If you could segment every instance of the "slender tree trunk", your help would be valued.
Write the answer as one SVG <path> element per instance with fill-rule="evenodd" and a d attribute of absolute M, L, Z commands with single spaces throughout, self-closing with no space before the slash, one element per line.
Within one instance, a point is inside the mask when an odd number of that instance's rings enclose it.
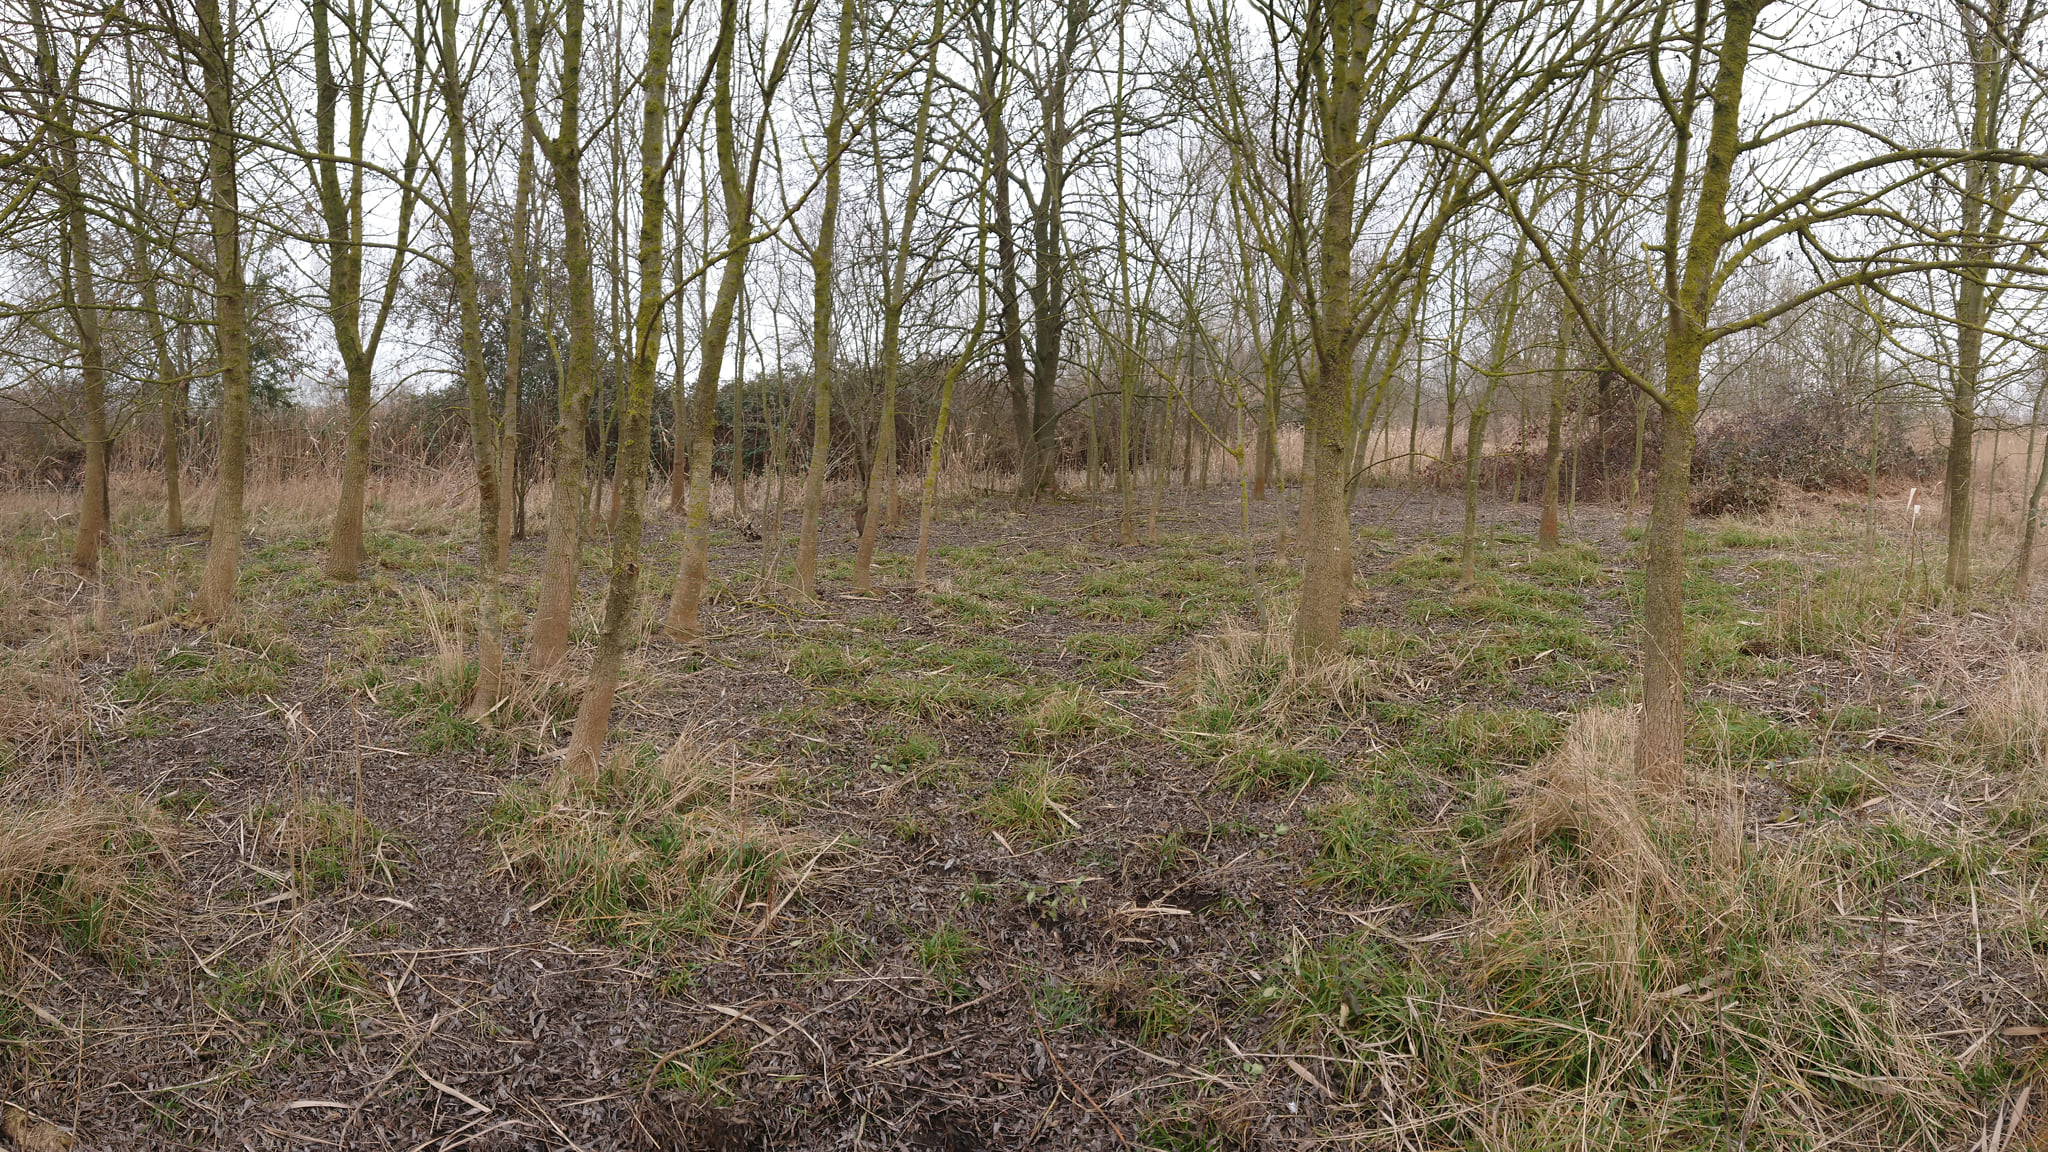
<path fill-rule="evenodd" d="M 1054 487 L 1059 463 L 1057 386 L 1067 305 L 1064 217 L 1064 186 L 1068 176 L 1067 146 L 1071 135 L 1066 110 L 1073 63 L 1083 51 L 1080 41 L 1090 0 L 1071 1 L 1060 6 L 1064 21 L 1062 44 L 1050 59 L 1051 77 L 1042 103 L 1041 146 L 1043 158 L 1042 187 L 1033 217 L 1033 342 L 1031 362 L 1031 470 L 1020 477 L 1020 495 L 1040 496 Z"/>
<path fill-rule="evenodd" d="M 671 638 L 688 643 L 701 638 L 700 604 L 709 579 L 710 516 L 718 378 L 744 282 L 750 247 L 754 180 L 763 149 L 768 113 L 761 111 L 743 174 L 732 116 L 732 85 L 736 12 L 729 6 L 721 16 L 712 107 L 727 226 L 727 253 L 715 301 L 701 333 L 698 372 L 693 392 L 694 445 L 691 453 L 684 557 L 668 606 L 664 629 Z"/>
<path fill-rule="evenodd" d="M 73 119 L 73 97 L 78 81 L 64 76 L 41 0 L 35 0 L 30 6 L 42 106 L 33 110 L 45 117 L 55 139 L 56 171 L 52 173 L 61 244 L 61 296 L 75 333 L 85 413 L 84 435 L 85 465 L 77 532 L 72 553 L 73 568 L 83 577 L 98 573 L 100 548 L 108 527 L 108 429 L 100 312 L 94 275 L 78 135 Z"/>
<path fill-rule="evenodd" d="M 364 554 L 363 523 L 368 466 L 372 372 L 361 337 L 362 295 L 361 180 L 359 167 L 351 166 L 351 181 L 346 193 L 341 183 L 336 109 L 345 90 L 349 97 L 349 143 L 360 158 L 366 89 L 360 66 L 341 78 L 333 68 L 334 40 L 330 32 L 330 3 L 314 2 L 311 6 L 316 105 L 317 189 L 326 235 L 328 313 L 345 376 L 345 412 L 344 455 L 340 491 L 335 505 L 324 571 L 331 580 L 354 581 Z M 344 29 L 343 45 L 355 65 L 364 59 L 359 46 L 364 31 L 350 23 Z M 344 12 L 345 19 L 359 16 L 352 8 Z"/>
<path fill-rule="evenodd" d="M 939 404 L 920 500 L 919 529 L 912 581 L 915 587 L 922 588 L 926 585 L 931 523 L 936 502 L 938 479 L 955 387 L 979 349 L 989 313 L 986 274 L 988 231 L 986 224 L 986 189 L 989 173 L 984 171 L 982 188 L 977 195 L 978 226 L 977 233 L 977 315 L 960 353 L 949 366 L 941 386 Z"/>
<path fill-rule="evenodd" d="M 1564 402 L 1572 390 L 1568 373 L 1573 319 L 1569 309 L 1561 305 L 1553 370 L 1550 380 L 1546 441 L 1543 503 L 1538 536 L 1539 549 L 1554 549 L 1558 543 L 1559 490 Z M 1606 85 L 1604 75 L 1595 84 L 1580 142 L 1579 163 L 1574 186 L 1570 246 L 1566 255 L 1567 271 L 1574 283 L 1581 282 L 1585 221 L 1592 177 L 1592 150 L 1605 104 Z"/>
<path fill-rule="evenodd" d="M 1470 587 L 1476 580 L 1479 487 L 1486 429 L 1500 381 L 1506 370 L 1521 302 L 1521 284 L 1526 266 L 1526 248 L 1518 245 L 1503 291 L 1503 298 L 1497 310 L 1496 327 L 1484 386 L 1468 418 L 1464 484 L 1463 528 L 1461 554 L 1461 583 Z"/>
<path fill-rule="evenodd" d="M 817 596 L 816 570 L 823 514 L 823 495 L 831 464 L 831 417 L 837 349 L 833 312 L 836 259 L 836 233 L 841 182 L 841 150 L 846 121 L 846 93 L 852 42 L 854 9 L 849 0 L 841 0 L 831 111 L 826 127 L 824 191 L 818 237 L 813 248 L 813 369 L 815 389 L 813 408 L 813 443 L 806 477 L 797 564 L 798 589 L 805 597 Z"/>
<path fill-rule="evenodd" d="M 611 562 L 603 620 L 594 663 L 579 704 L 564 762 L 567 771 L 587 781 L 598 775 L 639 584 L 639 556 L 651 447 L 651 419 L 663 309 L 662 289 L 665 164 L 667 156 L 667 90 L 673 45 L 673 0 L 652 0 L 647 31 L 647 59 L 642 74 L 643 118 L 640 151 L 640 216 L 637 257 L 638 296 L 633 318 L 630 373 L 620 421 L 617 486 L 618 519 L 612 539 Z M 720 356 L 705 359 L 714 399 Z M 743 235 L 748 223 L 744 215 L 740 227 Z"/>
<path fill-rule="evenodd" d="M 2023 604 L 2027 601 L 2030 591 L 2032 563 L 2042 501 L 2048 490 L 2048 448 L 2043 448 L 2039 471 L 2034 473 L 2024 512 L 2021 540 L 2015 562 L 2014 599 Z M 2037 421 L 2041 398 L 2037 392 L 2036 405 Z M 1873 489 L 1875 471 L 1873 466 Z"/>
<path fill-rule="evenodd" d="M 1563 443 L 1563 420 L 1566 396 L 1569 390 L 1567 372 L 1570 323 L 1568 316 L 1560 316 L 1558 342 L 1554 354 L 1552 372 L 1548 390 L 1544 474 L 1538 537 L 1538 548 L 1548 550 L 1557 547 L 1559 536 L 1560 485 Z"/>
<path fill-rule="evenodd" d="M 1714 280 L 1729 233 L 1725 211 L 1740 143 L 1739 118 L 1750 45 L 1761 0 L 1725 0 L 1725 25 L 1714 86 L 1711 131 L 1679 290 L 1670 307 L 1665 345 L 1665 382 L 1659 465 L 1652 499 L 1644 568 L 1643 706 L 1637 748 L 1638 765 L 1645 778 L 1670 788 L 1682 782 L 1685 732 L 1683 541 L 1708 312 L 1714 297 Z"/>
<path fill-rule="evenodd" d="M 193 0 L 197 31 L 192 43 L 202 76 L 206 121 L 208 208 L 212 247 L 216 350 L 221 382 L 221 408 L 216 495 L 209 516 L 209 547 L 195 606 L 199 618 L 213 623 L 225 618 L 234 605 L 242 526 L 247 446 L 250 361 L 247 288 L 242 260 L 239 198 L 235 158 L 237 143 L 234 44 L 222 22 L 219 0 Z"/>
<path fill-rule="evenodd" d="M 106 376 L 101 334 L 101 317 L 96 290 L 76 135 L 67 129 L 58 137 L 63 171 L 59 176 L 65 208 L 64 228 L 66 277 L 65 294 L 77 337 L 85 415 L 84 442 L 86 456 L 77 535 L 72 555 L 73 569 L 85 576 L 98 572 L 100 547 L 109 527 L 108 454 L 109 429 L 106 405 Z"/>
<path fill-rule="evenodd" d="M 1003 110 L 1001 72 L 1007 65 L 1007 45 L 999 42 L 999 13 L 1007 8 L 997 0 L 982 0 L 973 25 L 978 85 L 977 101 L 986 137 L 992 175 L 992 204 L 997 245 L 997 293 L 1001 316 L 1003 366 L 1018 454 L 1018 482 L 1021 493 L 1035 473 L 1029 387 L 1024 358 L 1018 265 L 1009 176 L 1010 139 Z"/>
<path fill-rule="evenodd" d="M 734 371 L 733 392 L 734 426 L 732 434 L 733 451 L 728 467 L 735 514 L 741 520 L 751 521 L 747 491 L 747 399 L 744 358 L 747 335 L 747 297 L 743 289 L 736 307 L 735 333 L 731 341 L 733 348 L 732 366 Z"/>
<path fill-rule="evenodd" d="M 926 184 L 924 167 L 933 96 L 937 81 L 936 53 L 943 28 L 944 4 L 934 6 L 934 24 L 924 65 L 925 74 L 911 146 L 911 163 L 891 269 L 884 264 L 881 354 L 882 395 L 874 466 L 871 470 L 853 577 L 854 590 L 865 593 L 871 590 L 871 567 L 883 506 L 887 503 L 887 520 L 892 526 L 897 522 L 896 493 L 897 485 L 896 408 L 900 369 L 900 338 L 902 314 L 911 294 L 910 255 Z M 885 231 L 888 223 L 885 196 L 886 182 L 879 137 L 876 141 L 877 209 Z"/>
<path fill-rule="evenodd" d="M 1989 261 L 1992 236 L 2003 229 L 2004 211 L 1993 200 L 1998 180 L 1991 160 L 1965 160 L 1958 245 L 1972 258 L 1960 270 L 1955 316 L 1957 355 L 1950 405 L 1951 420 L 1945 491 L 1948 548 L 1944 580 L 1952 591 L 1964 592 L 1970 588 L 1975 433 L 1983 360 L 1983 337 L 1990 313 L 1989 271 L 1979 261 Z M 2006 52 L 2004 18 L 1996 30 L 1982 25 L 1983 14 L 1963 5 L 1964 34 L 1971 52 L 1972 114 L 1968 129 L 1971 150 L 1986 149 L 1994 145 L 2005 72 L 1999 57 Z M 2003 4 L 1992 8 L 2002 14 Z"/>
<path fill-rule="evenodd" d="M 166 534 L 176 536 L 184 532 L 180 469 L 180 442 L 184 416 L 185 383 L 174 366 L 163 316 L 157 275 L 149 262 L 147 243 L 142 228 L 134 232 L 136 275 L 139 282 L 145 323 L 148 327 L 157 379 L 166 506 Z"/>
<path fill-rule="evenodd" d="M 461 73 L 458 33 L 458 0 L 439 0 L 442 97 L 446 113 L 449 156 L 448 213 L 451 247 L 450 271 L 458 307 L 462 375 L 468 402 L 469 430 L 478 490 L 478 674 L 466 711 L 472 717 L 483 717 L 495 709 L 509 691 L 504 670 L 499 548 L 500 510 L 503 503 L 497 447 L 498 428 L 490 399 L 482 346 L 482 323 L 472 239 L 467 147 L 466 79 Z"/>
<path fill-rule="evenodd" d="M 515 474 L 519 452 L 519 420 L 524 341 L 529 309 L 528 261 L 531 197 L 536 173 L 532 136 L 522 117 L 520 151 L 516 173 L 512 225 L 507 254 L 507 301 L 505 362 L 498 458 L 501 474 L 509 481 Z M 501 494 L 496 532 L 498 570 L 502 573 L 509 567 L 515 501 Z"/>
<path fill-rule="evenodd" d="M 580 106 L 585 0 L 564 0 L 560 127 L 553 140 L 538 141 L 551 166 L 562 216 L 563 255 L 568 301 L 568 348 L 561 373 L 546 551 L 528 655 L 529 666 L 537 671 L 551 668 L 565 656 L 580 564 L 588 417 L 596 380 L 597 339 L 591 243 L 584 203 Z"/>

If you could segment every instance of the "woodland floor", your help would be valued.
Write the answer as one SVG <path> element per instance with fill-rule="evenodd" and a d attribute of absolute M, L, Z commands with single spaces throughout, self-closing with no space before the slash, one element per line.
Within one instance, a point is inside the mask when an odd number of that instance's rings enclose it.
<path fill-rule="evenodd" d="M 1634 559 L 1619 507 L 1581 504 L 1566 548 L 1538 553 L 1531 504 L 1485 503 L 1481 579 L 1458 586 L 1455 500 L 1426 490 L 1371 489 L 1356 508 L 1358 585 L 1341 662 L 1290 670 L 1277 640 L 1297 569 L 1275 555 L 1275 504 L 1253 507 L 1249 560 L 1235 487 L 1164 497 L 1154 543 L 1117 547 L 1113 496 L 1019 508 L 994 495 L 944 509 L 929 591 L 905 589 L 916 518 L 885 542 L 875 597 L 846 596 L 852 541 L 833 533 L 815 606 L 776 582 L 793 550 L 720 523 L 705 648 L 649 640 L 628 665 L 605 782 L 580 790 L 553 776 L 573 694 L 545 683 L 479 726 L 458 714 L 471 532 L 455 502 L 389 493 L 374 513 L 370 567 L 355 585 L 323 582 L 320 509 L 256 519 L 234 625 L 201 632 L 174 615 L 205 546 L 131 512 L 102 585 L 69 574 L 58 499 L 6 505 L 0 722 L 0 1099 L 76 1131 L 82 1148 L 1389 1148 L 2031 1148 L 2047 1100 L 2027 1104 L 2047 1020 L 2043 708 L 2014 721 L 2009 671 L 2040 659 L 2039 611 L 1998 598 L 1934 604 L 1897 524 L 1867 554 L 1860 500 L 1805 497 L 1764 520 L 1697 522 L 1690 544 L 1695 777 L 1678 797 L 1541 765 L 1593 760 L 1632 691 Z M 675 569 L 679 523 L 650 524 L 656 598 Z M 587 553 L 578 638 L 595 626 L 605 540 Z M 525 603 L 543 542 L 515 546 Z M 19 1116 L 0 1135 L 34 1148 Z"/>

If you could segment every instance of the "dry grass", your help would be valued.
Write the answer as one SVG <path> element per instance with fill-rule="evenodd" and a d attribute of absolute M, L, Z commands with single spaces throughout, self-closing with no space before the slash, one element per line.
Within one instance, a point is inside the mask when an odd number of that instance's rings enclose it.
<path fill-rule="evenodd" d="M 1652 816 L 1669 810 L 1637 776 L 1633 765 L 1637 723 L 1627 711 L 1616 708 L 1595 708 L 1577 715 L 1556 751 L 1527 775 L 1513 816 L 1492 846 L 1496 868 L 1522 868 L 1534 884 L 1555 856 L 1545 850 L 1555 846 L 1594 885 L 1638 903 L 1672 904 L 1682 898 L 1681 866 L 1673 858 Z"/>
<path fill-rule="evenodd" d="M 421 585 L 414 590 L 421 623 L 431 643 L 432 653 L 426 668 L 424 682 L 433 698 L 451 703 L 459 702 L 467 695 L 470 676 L 468 640 L 463 624 L 465 617 L 463 605 L 443 599 L 428 588 Z"/>
<path fill-rule="evenodd" d="M 2008 803 L 2017 808 L 2038 809 L 2048 805 L 2048 660 L 2037 654 L 2019 653 L 2011 657 L 2004 674 L 1987 688 L 1981 689 L 1971 704 L 1969 732 L 1985 755 L 2008 773 Z"/>
<path fill-rule="evenodd" d="M 1522 1053 L 1518 1060 L 1479 1059 L 1465 1073 L 1490 1084 L 1479 1094 L 1500 1104 L 1463 1136 L 1482 1148 L 1643 1147 L 1653 1131 L 1670 1147 L 1701 1147 L 1732 1134 L 1743 1146 L 1774 1147 L 1782 1140 L 1830 1139 L 1861 1147 L 1944 1148 L 1975 1096 L 1939 1042 L 1908 1025 L 1895 998 L 1870 988 L 1855 957 L 1843 957 L 1838 931 L 1820 897 L 1836 842 L 1824 836 L 1792 842 L 1745 841 L 1723 763 L 1701 764 L 1686 789 L 1655 791 L 1633 778 L 1634 718 L 1621 708 L 1594 708 L 1577 717 L 1554 753 L 1519 779 L 1509 821 L 1488 846 L 1495 885 L 1472 928 L 1469 969 L 1448 1001 L 1485 1010 L 1440 1010 L 1430 1027 L 1486 1053 Z"/>
<path fill-rule="evenodd" d="M 154 916 L 147 871 L 152 866 L 170 867 L 170 823 L 162 813 L 133 799 L 74 792 L 51 799 L 28 798 L 17 788 L 0 797 L 0 961 L 9 958 L 24 942 L 24 933 L 40 930 L 54 933 L 77 950 L 110 961 L 134 961 L 146 949 L 145 930 Z"/>
<path fill-rule="evenodd" d="M 1275 725 L 1336 709 L 1356 716 L 1367 703 L 1388 698 L 1386 685 L 1395 678 L 1395 668 L 1387 661 L 1347 654 L 1334 654 L 1314 662 L 1297 661 L 1291 649 L 1292 612 L 1274 612 L 1257 628 L 1228 620 L 1215 634 L 1199 638 L 1191 647 L 1178 684 L 1186 701 L 1197 710 L 1227 711 L 1238 717 L 1241 725 Z"/>
<path fill-rule="evenodd" d="M 759 767 L 740 761 L 729 746 L 711 744 L 701 731 L 685 731 L 662 755 L 650 756 L 627 749 L 616 755 L 593 786 L 559 770 L 543 785 L 514 785 L 494 807 L 490 829 L 501 845 L 507 867 L 530 881 L 561 920 L 596 937 L 647 946 L 674 934 L 700 935 L 747 917 L 749 908 L 774 910 L 786 902 L 791 874 L 820 859 L 824 849 L 782 829 L 757 811 L 772 777 Z"/>

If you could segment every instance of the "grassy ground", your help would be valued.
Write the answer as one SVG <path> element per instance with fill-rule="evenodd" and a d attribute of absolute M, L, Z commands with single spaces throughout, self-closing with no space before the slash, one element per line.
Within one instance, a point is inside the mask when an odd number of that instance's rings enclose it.
<path fill-rule="evenodd" d="M 1165 496 L 1158 542 L 1118 549 L 1110 503 L 959 501 L 941 516 L 932 590 L 906 590 L 908 540 L 892 538 L 875 597 L 845 597 L 851 540 L 829 542 L 823 603 L 803 605 L 785 587 L 792 547 L 721 522 L 706 648 L 645 643 L 629 662 L 611 762 L 595 787 L 556 774 L 575 673 L 532 684 L 482 724 L 463 718 L 469 525 L 459 483 L 425 478 L 378 491 L 366 578 L 349 587 L 322 582 L 320 486 L 282 486 L 261 497 L 233 624 L 198 632 L 180 617 L 204 541 L 163 538 L 136 481 L 117 493 L 121 538 L 99 583 L 70 576 L 60 501 L 10 496 L 0 520 L 0 1096 L 103 1147 L 1280 1148 L 2016 1149 L 2035 1146 L 2048 876 L 2048 666 L 2035 611 L 1997 597 L 1934 603 L 1913 536 L 1888 523 L 1869 547 L 1858 504 L 1807 499 L 1763 522 L 1700 522 L 1688 542 L 1696 715 L 1687 788 L 1648 794 L 1629 773 L 1636 546 L 1615 509 L 1581 507 L 1572 543 L 1539 553 L 1529 506 L 1487 505 L 1481 577 L 1459 587 L 1451 502 L 1426 491 L 1372 490 L 1358 507 L 1358 586 L 1339 661 L 1293 667 L 1283 639 L 1296 570 L 1275 552 L 1276 508 L 1255 507 L 1246 539 L 1235 489 Z M 679 524 L 661 519 L 650 534 L 662 587 L 675 569 Z M 515 547 L 516 582 L 529 603 L 541 542 Z M 577 637 L 595 629 L 597 539 Z"/>

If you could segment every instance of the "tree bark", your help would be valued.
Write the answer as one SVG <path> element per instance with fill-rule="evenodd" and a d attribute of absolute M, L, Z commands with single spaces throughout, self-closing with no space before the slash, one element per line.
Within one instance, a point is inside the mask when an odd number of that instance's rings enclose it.
<path fill-rule="evenodd" d="M 983 0 L 973 25 L 978 86 L 977 101 L 987 139 L 989 164 L 992 175 L 991 201 L 997 245 L 997 292 L 1001 321 L 1003 367 L 1017 447 L 1020 491 L 1027 485 L 1035 469 L 1029 387 L 1024 356 L 1016 241 L 1011 199 L 1009 165 L 1010 140 L 1002 104 L 1001 72 L 1007 62 L 1006 45 L 997 43 L 999 0 Z"/>
<path fill-rule="evenodd" d="M 1490 353 L 1485 384 L 1468 418 L 1465 467 L 1463 481 L 1464 512 L 1461 554 L 1461 583 L 1468 587 L 1476 581 L 1479 482 L 1486 430 L 1495 397 L 1512 347 L 1513 330 L 1520 312 L 1522 279 L 1526 265 L 1526 246 L 1518 245 L 1503 291 L 1505 297 L 1497 310 L 1496 329 Z"/>
<path fill-rule="evenodd" d="M 639 555 L 651 446 L 651 422 L 657 354 L 661 336 L 665 164 L 667 153 L 667 92 L 673 44 L 673 0 L 652 0 L 647 31 L 647 59 L 642 75 L 643 118 L 640 151 L 640 216 L 637 257 L 638 292 L 634 316 L 632 357 L 626 397 L 620 416 L 617 488 L 618 510 L 602 629 L 593 666 L 578 707 L 563 765 L 568 772 L 589 782 L 598 775 L 639 583 Z M 706 360 L 714 392 L 721 356 Z"/>
<path fill-rule="evenodd" d="M 87 213 L 81 185 L 80 160 L 76 134 L 68 130 L 69 112 L 64 117 L 66 128 L 59 137 L 61 198 L 65 205 L 66 302 L 77 334 L 85 414 L 84 443 L 86 454 L 78 527 L 72 555 L 73 568 L 82 575 L 97 574 L 101 544 L 109 529 L 108 450 L 109 432 L 105 388 L 106 376 L 101 334 L 101 317 L 93 271 Z"/>
<path fill-rule="evenodd" d="M 742 288 L 750 249 L 754 182 L 764 145 L 768 113 L 761 110 L 743 174 L 732 114 L 732 82 L 736 13 L 729 3 L 722 13 L 712 103 L 719 168 L 727 225 L 727 253 L 713 308 L 701 333 L 697 376 L 692 394 L 694 443 L 690 456 L 684 559 L 671 593 L 664 629 L 672 639 L 687 643 L 701 638 L 700 603 L 708 582 L 713 459 L 719 374 Z M 851 14 L 843 11 L 842 22 L 850 22 Z M 843 8 L 849 8 L 854 0 L 842 0 Z"/>
<path fill-rule="evenodd" d="M 184 532 L 180 468 L 180 441 L 183 423 L 186 385 L 174 366 L 163 316 L 156 270 L 150 266 L 147 242 L 139 226 L 134 233 L 136 273 L 139 282 L 144 320 L 149 330 L 159 393 L 160 438 L 162 442 L 166 511 L 165 532 L 173 537 Z"/>
<path fill-rule="evenodd" d="M 102 324 L 92 263 L 89 221 L 72 99 L 76 81 L 64 79 L 43 5 L 39 1 L 31 6 L 38 71 L 45 106 L 37 110 L 47 117 L 55 137 L 56 159 L 53 183 L 61 233 L 61 295 L 76 338 L 84 413 L 83 443 L 85 462 L 77 531 L 72 552 L 73 569 L 85 577 L 98 574 L 101 546 L 108 529 L 108 440 Z"/>
<path fill-rule="evenodd" d="M 561 378 L 546 552 L 528 656 L 529 667 L 542 671 L 558 663 L 566 653 L 580 559 L 588 416 L 596 379 L 596 324 L 591 247 L 583 198 L 580 106 L 585 0 L 564 0 L 559 132 L 550 140 L 541 138 L 536 124 L 528 123 L 551 167 L 562 215 L 564 269 L 567 283 L 569 340 Z M 537 19 L 529 3 L 528 22 Z M 529 56 L 523 66 L 537 66 Z"/>
<path fill-rule="evenodd" d="M 461 74 L 457 19 L 459 0 L 439 0 L 441 35 L 441 88 L 446 115 L 450 166 L 447 214 L 451 243 L 451 273 L 458 309 L 461 372 L 468 402 L 470 440 L 478 489 L 478 676 L 465 710 L 471 717 L 485 717 L 497 707 L 509 691 L 504 673 L 499 548 L 500 509 L 503 503 L 497 450 L 498 429 L 488 390 L 481 338 L 482 324 L 472 240 L 467 141 L 466 80 Z"/>
<path fill-rule="evenodd" d="M 1353 296 L 1352 254 L 1360 156 L 1360 113 L 1379 7 L 1368 0 L 1329 0 L 1325 6 L 1328 15 L 1329 75 L 1319 111 L 1323 120 L 1321 160 L 1326 193 L 1319 239 L 1318 304 L 1320 312 L 1313 373 L 1306 383 L 1310 490 L 1303 494 L 1304 567 L 1292 638 L 1294 659 L 1307 664 L 1326 658 L 1338 649 L 1342 612 L 1352 581 L 1347 475 L 1351 444 L 1351 362 L 1359 336 Z"/>
<path fill-rule="evenodd" d="M 936 53 L 943 29 L 944 5 L 934 5 L 934 23 L 924 64 L 924 78 L 910 151 L 911 163 L 891 269 L 885 264 L 883 283 L 883 324 L 881 346 L 882 400 L 874 467 L 870 472 L 852 584 L 856 592 L 871 591 L 871 566 L 883 508 L 886 501 L 888 523 L 896 522 L 896 476 L 899 470 L 896 441 L 896 408 L 900 369 L 901 317 L 911 295 L 910 260 L 916 222 L 922 205 L 926 182 L 924 169 L 934 91 L 937 83 Z M 876 142 L 877 211 L 886 230 L 885 177 L 879 138 Z"/>
<path fill-rule="evenodd" d="M 365 556 L 364 515 L 370 451 L 370 428 L 376 348 L 403 269 L 414 197 L 412 176 L 420 157 L 420 135 L 410 136 L 404 167 L 398 227 L 381 308 L 369 337 L 363 335 L 364 210 L 361 162 L 368 125 L 370 29 L 352 21 L 370 21 L 370 7 L 344 9 L 350 19 L 341 42 L 350 63 L 347 77 L 336 76 L 329 0 L 314 0 L 312 14 L 316 107 L 314 178 L 325 232 L 324 245 L 328 266 L 327 310 L 345 377 L 346 426 L 341 487 L 334 511 L 324 572 L 329 579 L 353 581 Z M 337 137 L 337 107 L 345 93 L 348 100 L 347 157 L 352 161 L 346 189 L 340 180 L 341 150 Z"/>
<path fill-rule="evenodd" d="M 239 196 L 235 159 L 237 143 L 234 43 L 221 19 L 219 0 L 193 0 L 197 30 L 190 43 L 200 67 L 206 122 L 208 210 L 212 247 L 216 349 L 221 382 L 221 412 L 216 493 L 209 516 L 209 547 L 194 608 L 200 619 L 212 623 L 224 619 L 234 606 L 242 527 L 247 445 L 250 362 L 247 285 L 242 261 Z"/>
<path fill-rule="evenodd" d="M 825 132 L 825 176 L 819 233 L 813 251 L 813 442 L 806 477 L 797 561 L 798 588 L 805 597 L 815 597 L 817 560 L 823 516 L 823 493 L 831 465 L 831 413 L 837 352 L 833 312 L 836 259 L 836 233 L 841 182 L 841 156 L 846 119 L 846 89 L 851 51 L 854 8 L 845 0 L 841 3 L 831 109 Z"/>
<path fill-rule="evenodd" d="M 534 140 L 522 115 L 520 152 L 516 170 L 512 225 L 507 254 L 506 348 L 498 456 L 501 476 L 509 490 L 501 493 L 496 531 L 497 567 L 501 573 L 509 567 L 515 501 L 509 498 L 519 452 L 519 420 L 524 341 L 529 304 L 528 261 L 531 198 L 535 175 Z M 529 94 L 522 92 L 523 103 Z"/>
<path fill-rule="evenodd" d="M 1751 41 L 1761 0 L 1728 0 L 1723 6 L 1725 25 L 1712 92 L 1713 111 L 1706 156 L 1680 283 L 1668 311 L 1659 462 L 1645 543 L 1644 596 L 1643 706 L 1637 748 L 1638 766 L 1645 778 L 1667 788 L 1682 783 L 1686 723 L 1684 667 L 1683 541 L 1706 330 L 1721 253 L 1730 235 L 1725 216 L 1734 165 L 1740 150 L 1740 109 Z"/>

